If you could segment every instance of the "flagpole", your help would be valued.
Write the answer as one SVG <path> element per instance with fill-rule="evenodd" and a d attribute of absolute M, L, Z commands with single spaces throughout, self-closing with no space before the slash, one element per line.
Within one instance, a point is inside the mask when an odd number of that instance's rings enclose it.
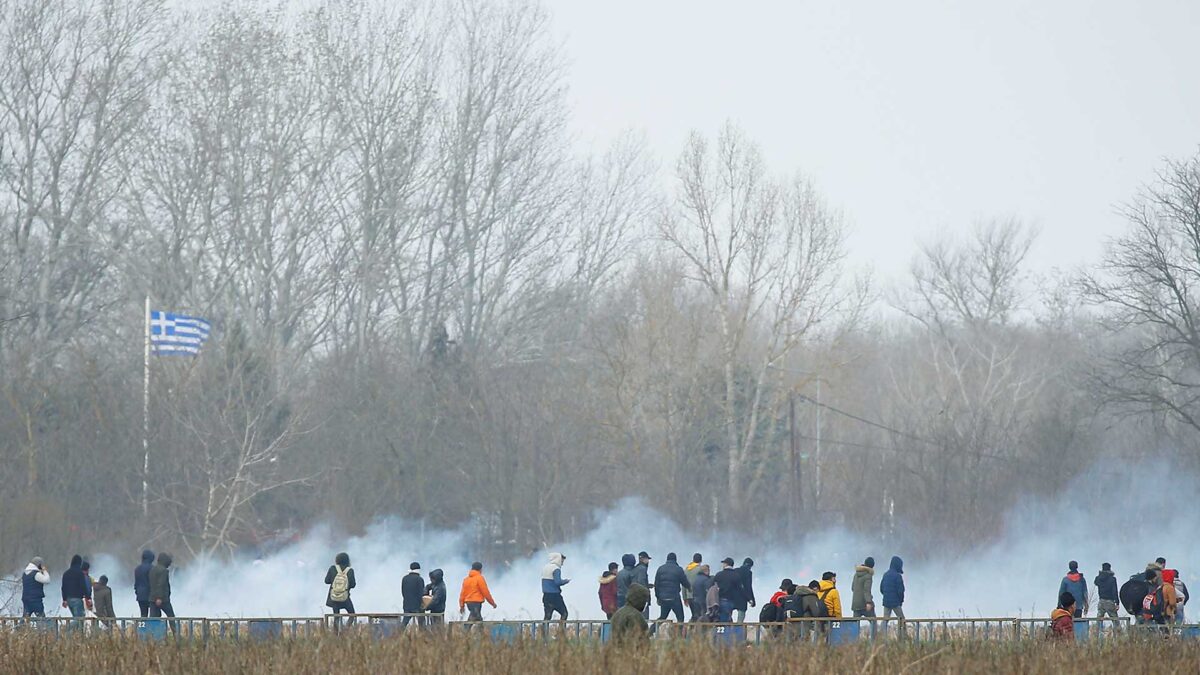
<path fill-rule="evenodd" d="M 148 515 L 148 483 L 149 461 L 149 435 L 150 375 L 150 362 L 151 348 L 150 299 L 148 294 L 145 299 L 144 332 L 144 380 L 143 403 L 143 456 L 142 504 L 143 516 Z"/>

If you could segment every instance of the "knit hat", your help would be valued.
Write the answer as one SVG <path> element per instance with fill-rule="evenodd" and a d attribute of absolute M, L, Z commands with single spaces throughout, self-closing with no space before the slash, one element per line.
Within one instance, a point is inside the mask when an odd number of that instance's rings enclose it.
<path fill-rule="evenodd" d="M 43 558 L 39 556 L 36 556 L 31 559 L 31 564 L 32 564 L 39 568 L 44 567 L 45 563 Z"/>
<path fill-rule="evenodd" d="M 869 568 L 875 568 L 875 561 L 873 557 L 868 556 L 864 561 L 864 565 Z"/>

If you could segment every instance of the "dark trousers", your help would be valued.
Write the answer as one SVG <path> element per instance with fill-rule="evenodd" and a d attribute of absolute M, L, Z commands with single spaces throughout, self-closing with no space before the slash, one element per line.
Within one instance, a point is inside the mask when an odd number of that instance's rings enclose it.
<path fill-rule="evenodd" d="M 171 603 L 169 600 L 164 600 L 161 605 L 155 604 L 150 608 L 150 617 L 157 618 L 164 616 L 172 618 L 176 616 Z M 169 624 L 171 630 L 177 637 L 179 632 L 178 622 L 170 621 Z"/>
<path fill-rule="evenodd" d="M 426 617 L 422 616 L 411 616 L 412 613 L 406 612 L 406 614 L 402 620 L 402 626 L 408 626 L 411 621 L 415 620 L 418 626 L 424 626 Z"/>
<path fill-rule="evenodd" d="M 23 600 L 23 615 L 26 617 L 34 616 L 41 617 L 45 617 L 44 601 L 41 599 Z"/>
<path fill-rule="evenodd" d="M 658 618 L 660 621 L 668 618 L 671 613 L 674 613 L 678 622 L 682 623 L 684 620 L 684 615 L 682 601 L 680 598 L 665 599 L 659 597 L 658 601 L 660 608 L 660 615 Z"/>
<path fill-rule="evenodd" d="M 140 616 L 144 618 L 149 616 L 150 608 L 151 610 L 152 603 L 148 601 L 143 601 L 139 600 L 138 603 L 140 612 Z"/>
<path fill-rule="evenodd" d="M 543 593 L 544 620 L 551 620 L 556 610 L 560 615 L 560 620 L 566 620 L 568 617 L 568 612 L 561 593 Z"/>
<path fill-rule="evenodd" d="M 470 602 L 465 603 L 469 613 L 468 616 L 468 621 L 475 622 L 482 621 L 481 611 L 483 603 L 481 602 Z"/>
<path fill-rule="evenodd" d="M 702 619 L 706 613 L 704 605 L 704 599 L 700 599 L 692 598 L 689 602 L 689 608 L 691 613 L 690 622 L 696 622 Z"/>
<path fill-rule="evenodd" d="M 723 623 L 731 623 L 733 620 L 733 612 L 734 608 L 732 600 L 722 598 L 719 602 L 718 618 L 718 622 Z"/>

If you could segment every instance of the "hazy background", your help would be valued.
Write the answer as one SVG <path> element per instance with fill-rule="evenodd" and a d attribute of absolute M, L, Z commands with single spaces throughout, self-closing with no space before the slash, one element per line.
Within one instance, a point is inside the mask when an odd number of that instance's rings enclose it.
<path fill-rule="evenodd" d="M 999 215 L 1019 217 L 1041 229 L 1030 262 L 1040 270 L 1074 267 L 1097 258 L 1105 237 L 1119 233 L 1122 223 L 1115 206 L 1144 183 L 1162 158 L 1196 149 L 1200 86 L 1193 64 L 1200 62 L 1200 44 L 1193 38 L 1200 21 L 1200 4 L 1186 0 L 1153 0 L 1133 4 L 1117 0 L 983 3 L 946 0 L 819 2 L 668 0 L 591 3 L 549 0 L 555 30 L 567 46 L 574 127 L 583 138 L 606 138 L 626 128 L 642 129 L 659 156 L 671 157 L 691 129 L 714 129 L 730 117 L 759 141 L 772 164 L 804 169 L 851 221 L 850 257 L 889 278 L 906 271 L 918 239 Z"/>
<path fill-rule="evenodd" d="M 847 586 L 853 564 L 873 554 L 882 573 L 893 553 L 907 560 L 910 615 L 1047 613 L 1068 559 L 1078 559 L 1090 578 L 1107 558 L 1123 578 L 1160 554 L 1190 579 L 1200 534 L 1185 514 L 1200 468 L 1200 94 L 1193 75 L 1200 10 L 1192 3 L 855 4 L 575 3 L 528 0 L 310 0 L 299 2 L 11 0 L 0 12 L 0 110 L 0 568 L 16 573 L 36 554 L 56 573 L 79 551 L 124 592 L 141 548 L 170 551 L 177 561 L 176 606 L 186 614 L 316 614 L 326 593 L 320 582 L 334 552 L 348 550 L 360 575 L 359 609 L 392 612 L 409 561 L 445 569 L 452 597 L 469 561 L 484 561 L 506 616 L 539 616 L 538 576 L 550 549 L 567 553 L 568 603 L 579 616 L 596 616 L 595 577 L 624 552 L 754 558 L 762 598 L 786 575 L 801 582 L 832 568 Z M 151 357 L 145 409 L 145 302 L 209 319 L 214 331 L 197 358 Z M 17 598 L 13 574 L 0 583 L 0 602 Z"/>

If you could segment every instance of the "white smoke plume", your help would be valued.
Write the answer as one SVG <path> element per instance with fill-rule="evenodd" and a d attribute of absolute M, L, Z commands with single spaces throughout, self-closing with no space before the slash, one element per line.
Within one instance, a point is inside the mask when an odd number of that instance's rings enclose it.
<path fill-rule="evenodd" d="M 888 547 L 867 537 L 814 524 L 793 546 L 735 532 L 699 536 L 684 531 L 669 519 L 635 499 L 625 500 L 597 515 L 597 526 L 581 540 L 555 544 L 506 568 L 490 566 L 483 570 L 500 608 L 483 608 L 486 619 L 541 619 L 540 575 L 550 550 L 566 554 L 564 598 L 573 619 L 603 618 L 597 595 L 598 577 L 610 561 L 619 562 L 622 554 L 647 550 L 653 558 L 649 575 L 673 551 L 684 565 L 699 551 L 716 572 L 725 556 L 754 559 L 754 591 L 760 602 L 767 600 L 785 577 L 804 584 L 830 569 L 838 574 L 845 614 L 850 610 L 850 583 L 855 565 L 870 555 L 876 559 L 875 592 L 893 554 L 905 559 L 908 617 L 970 617 L 1049 616 L 1069 560 L 1078 560 L 1096 607 L 1092 581 L 1102 562 L 1111 562 L 1119 583 L 1160 555 L 1189 582 L 1200 556 L 1196 519 L 1176 516 L 1200 486 L 1196 478 L 1178 475 L 1167 463 L 1155 462 L 1132 469 L 1127 480 L 1121 472 L 1086 471 L 1054 500 L 1027 500 L 1008 514 L 1005 530 L 995 533 L 994 543 L 961 556 Z M 418 524 L 388 517 L 371 525 L 362 537 L 342 537 L 325 526 L 314 528 L 304 539 L 257 560 L 192 560 L 173 568 L 173 603 L 180 616 L 235 617 L 313 617 L 325 611 L 324 574 L 338 551 L 348 551 L 359 583 L 351 595 L 359 613 L 392 613 L 401 611 L 400 582 L 411 561 L 420 561 L 425 579 L 432 568 L 443 568 L 448 589 L 447 618 L 456 619 L 459 587 L 472 562 L 467 531 L 423 532 Z M 93 557 L 93 576 L 108 574 L 118 615 L 136 614 L 131 575 L 140 551 Z M 47 591 L 47 609 L 53 614 L 57 605 L 58 573 Z"/>

